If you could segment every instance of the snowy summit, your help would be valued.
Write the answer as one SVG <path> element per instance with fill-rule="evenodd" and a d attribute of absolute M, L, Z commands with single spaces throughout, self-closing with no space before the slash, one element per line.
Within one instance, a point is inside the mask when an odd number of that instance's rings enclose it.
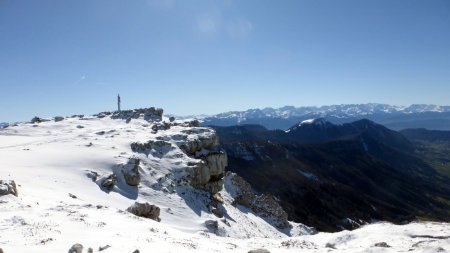
<path fill-rule="evenodd" d="M 252 250 L 264 249 L 270 252 L 323 252 L 331 250 L 342 252 L 392 252 L 414 250 L 421 252 L 436 252 L 449 245 L 448 225 L 439 223 L 416 223 L 400 226 L 383 223 L 368 225 L 354 231 L 345 231 L 337 233 L 318 233 L 312 228 L 286 220 L 288 216 L 271 195 L 255 194 L 248 183 L 235 174 L 226 172 L 227 158 L 213 129 L 199 126 L 198 121 L 186 121 L 164 117 L 161 109 L 150 108 L 115 112 L 107 112 L 91 116 L 75 115 L 71 117 L 57 117 L 50 119 L 35 118 L 30 122 L 19 123 L 0 129 L 0 248 L 5 252 L 68 252 L 99 252 L 248 252 Z"/>

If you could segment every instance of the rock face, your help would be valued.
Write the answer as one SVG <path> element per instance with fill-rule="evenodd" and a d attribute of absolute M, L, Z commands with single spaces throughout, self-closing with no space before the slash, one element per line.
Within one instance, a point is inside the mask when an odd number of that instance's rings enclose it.
<path fill-rule="evenodd" d="M 138 186 L 141 180 L 141 178 L 139 172 L 140 164 L 140 160 L 136 158 L 131 158 L 126 165 L 124 165 L 121 171 L 127 184 L 131 186 Z"/>
<path fill-rule="evenodd" d="M 135 204 L 131 206 L 127 209 L 127 211 L 135 215 L 140 217 L 149 218 L 159 222 L 161 220 L 159 217 L 160 213 L 160 209 L 158 206 L 152 205 L 148 203 L 143 203 L 135 202 Z"/>
<path fill-rule="evenodd" d="M 69 250 L 68 253 L 82 253 L 83 249 L 83 246 L 81 244 L 77 243 L 78 244 L 74 244 Z"/>
<path fill-rule="evenodd" d="M 233 195 L 235 204 L 239 204 L 246 207 L 263 216 L 272 220 L 275 226 L 281 229 L 289 227 L 290 225 L 288 221 L 288 215 L 273 197 L 272 195 L 266 194 L 256 195 L 253 191 L 250 184 L 241 177 L 233 173 L 227 173 L 226 180 L 228 180 L 234 187 L 236 189 Z"/>
<path fill-rule="evenodd" d="M 11 194 L 17 197 L 18 195 L 17 188 L 15 182 L 12 180 L 0 180 L 0 196 Z"/>
<path fill-rule="evenodd" d="M 200 162 L 191 164 L 190 181 L 192 186 L 205 189 L 212 194 L 219 192 L 223 187 L 223 178 L 228 161 L 226 153 L 218 148 L 219 142 L 218 138 L 214 131 L 203 128 L 194 129 L 194 127 L 193 129 L 185 131 L 185 133 L 198 133 L 197 138 L 193 139 L 189 139 L 183 142 L 179 145 L 182 150 L 193 158 L 200 159 Z"/>
<path fill-rule="evenodd" d="M 228 162 L 228 160 L 225 152 L 223 151 L 218 151 L 214 152 L 209 153 L 204 157 L 201 159 L 205 161 L 209 168 L 211 176 L 216 176 L 222 178 L 225 171 L 225 167 L 227 166 Z"/>

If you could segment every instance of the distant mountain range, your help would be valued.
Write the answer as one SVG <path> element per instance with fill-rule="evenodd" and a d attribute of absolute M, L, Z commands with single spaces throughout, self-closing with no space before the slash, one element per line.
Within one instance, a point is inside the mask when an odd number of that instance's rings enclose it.
<path fill-rule="evenodd" d="M 400 223 L 413 220 L 426 219 L 450 221 L 450 178 L 445 176 L 450 173 L 448 155 L 441 147 L 447 139 L 450 132 L 421 130 L 409 130 L 404 132 L 407 136 L 365 119 L 339 125 L 334 124 L 324 119 L 302 121 L 286 130 L 270 130 L 258 125 L 244 125 L 225 127 L 214 127 L 228 155 L 229 165 L 228 169 L 238 174 L 251 183 L 256 190 L 274 195 L 293 220 L 315 227 L 323 231 L 332 231 L 355 228 L 362 224 L 376 220 L 384 220 Z M 415 143 L 419 139 L 430 139 L 442 141 L 430 145 L 423 142 Z"/>
<path fill-rule="evenodd" d="M 206 117 L 202 117 L 204 125 L 226 126 L 249 124 L 258 124 L 270 129 L 280 129 L 285 130 L 293 125 L 306 120 L 321 118 L 335 124 L 340 124 L 352 122 L 361 119 L 368 119 L 392 129 L 399 130 L 409 128 L 423 128 L 437 130 L 450 130 L 450 106 L 427 105 L 423 104 L 415 104 L 407 107 L 373 103 L 367 104 L 352 104 L 336 105 L 316 107 L 299 107 L 287 106 L 275 109 L 274 108 L 254 109 L 243 111 L 232 111 Z"/>

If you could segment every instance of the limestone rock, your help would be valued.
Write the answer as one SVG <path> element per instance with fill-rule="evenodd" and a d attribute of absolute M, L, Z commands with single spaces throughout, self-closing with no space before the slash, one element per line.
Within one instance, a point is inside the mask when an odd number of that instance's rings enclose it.
<path fill-rule="evenodd" d="M 108 190 L 112 190 L 112 189 L 115 185 L 117 181 L 116 175 L 114 174 L 112 174 L 110 175 L 102 181 L 101 186 L 107 188 Z"/>
<path fill-rule="evenodd" d="M 217 217 L 219 218 L 223 218 L 224 214 L 222 210 L 218 208 L 212 208 L 211 212 Z"/>
<path fill-rule="evenodd" d="M 55 118 L 54 116 L 54 121 L 57 122 L 63 121 L 64 119 L 64 117 L 60 116 L 56 116 Z"/>
<path fill-rule="evenodd" d="M 139 172 L 140 164 L 140 160 L 136 158 L 131 158 L 125 166 L 121 170 L 125 180 L 128 185 L 133 186 L 138 186 L 141 180 L 141 178 Z"/>
<path fill-rule="evenodd" d="M 171 143 L 167 142 L 163 140 L 159 140 L 153 141 L 155 140 L 150 140 L 145 143 L 135 142 L 131 143 L 131 148 L 133 152 L 144 153 L 148 155 L 151 151 L 152 149 L 159 153 L 165 153 L 173 149 Z"/>
<path fill-rule="evenodd" d="M 74 244 L 69 250 L 68 253 L 82 253 L 83 247 L 81 244 L 77 243 L 78 244 Z"/>
<path fill-rule="evenodd" d="M 206 184 L 202 187 L 206 190 L 212 194 L 215 194 L 219 192 L 223 189 L 223 183 L 224 183 L 223 179 L 218 179 L 217 181 L 213 180 L 211 180 Z"/>
<path fill-rule="evenodd" d="M 216 176 L 223 175 L 225 171 L 225 168 L 228 164 L 227 156 L 223 151 L 219 151 L 217 152 L 211 152 L 202 159 L 206 161 L 206 162 L 209 168 L 210 174 L 214 176 Z"/>
<path fill-rule="evenodd" d="M 32 118 L 30 122 L 34 124 L 36 123 L 40 123 L 43 122 L 43 119 L 40 118 L 36 116 Z"/>
<path fill-rule="evenodd" d="M 209 182 L 210 178 L 211 177 L 209 168 L 205 162 L 201 161 L 193 166 L 192 169 L 191 176 L 190 174 L 191 180 L 191 185 L 195 187 L 201 186 L 206 184 Z"/>
<path fill-rule="evenodd" d="M 121 119 L 128 120 L 142 118 L 147 121 L 162 121 L 163 109 L 159 108 L 151 107 L 149 108 L 144 108 L 131 110 L 127 110 L 117 111 L 112 113 L 110 112 L 106 112 L 100 113 L 94 116 L 100 117 L 111 116 L 112 119 Z"/>
<path fill-rule="evenodd" d="M 148 202 L 144 203 L 135 202 L 134 204 L 127 209 L 127 211 L 135 215 L 140 217 L 149 218 L 159 222 L 161 220 L 159 217 L 160 213 L 160 209 L 158 206 L 149 204 Z"/>
<path fill-rule="evenodd" d="M 256 250 L 251 250 L 247 252 L 249 253 L 269 253 L 271 252 L 265 249 L 254 249 Z"/>
<path fill-rule="evenodd" d="M 205 224 L 208 229 L 214 230 L 214 231 L 218 229 L 218 221 L 216 220 L 208 220 L 204 222 L 206 223 Z"/>
<path fill-rule="evenodd" d="M 199 135 L 197 139 L 191 140 L 181 144 L 180 147 L 183 151 L 190 155 L 195 155 L 197 151 L 202 151 L 200 150 L 205 149 L 210 150 L 219 145 L 219 140 L 217 135 L 213 132 L 205 132 L 207 133 L 199 134 Z"/>
<path fill-rule="evenodd" d="M 234 203 L 242 205 L 265 217 L 269 218 L 273 221 L 275 226 L 282 229 L 290 226 L 288 219 L 288 215 L 273 197 L 272 195 L 266 194 L 256 195 L 252 189 L 250 184 L 241 177 L 233 173 L 227 173 L 227 179 L 230 180 L 236 189 L 236 192 L 234 198 Z"/>
<path fill-rule="evenodd" d="M 11 194 L 17 197 L 18 195 L 17 187 L 16 186 L 15 181 L 11 180 L 0 180 L 0 196 Z"/>
<path fill-rule="evenodd" d="M 171 124 L 165 122 L 159 123 L 161 122 L 157 122 L 150 128 L 154 131 L 157 132 L 159 130 L 166 130 L 170 129 L 171 125 Z"/>
<path fill-rule="evenodd" d="M 380 247 L 387 248 L 392 247 L 385 242 L 379 242 L 377 243 L 376 243 L 372 246 L 376 247 Z"/>

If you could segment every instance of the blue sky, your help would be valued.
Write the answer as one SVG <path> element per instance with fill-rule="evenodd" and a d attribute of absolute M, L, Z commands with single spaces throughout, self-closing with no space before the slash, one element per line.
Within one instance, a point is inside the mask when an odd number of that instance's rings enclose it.
<path fill-rule="evenodd" d="M 271 106 L 296 105 L 294 106 L 376 102 L 403 105 L 419 103 L 450 104 L 450 0 L 323 0 L 319 1 L 307 0 L 146 0 L 69 0 L 0 0 L 0 121 L 26 120 L 35 115 L 46 116 L 92 113 L 114 109 L 117 92 L 121 94 L 124 108 L 157 106 L 164 108 L 166 112 L 181 115 L 219 112 Z"/>

